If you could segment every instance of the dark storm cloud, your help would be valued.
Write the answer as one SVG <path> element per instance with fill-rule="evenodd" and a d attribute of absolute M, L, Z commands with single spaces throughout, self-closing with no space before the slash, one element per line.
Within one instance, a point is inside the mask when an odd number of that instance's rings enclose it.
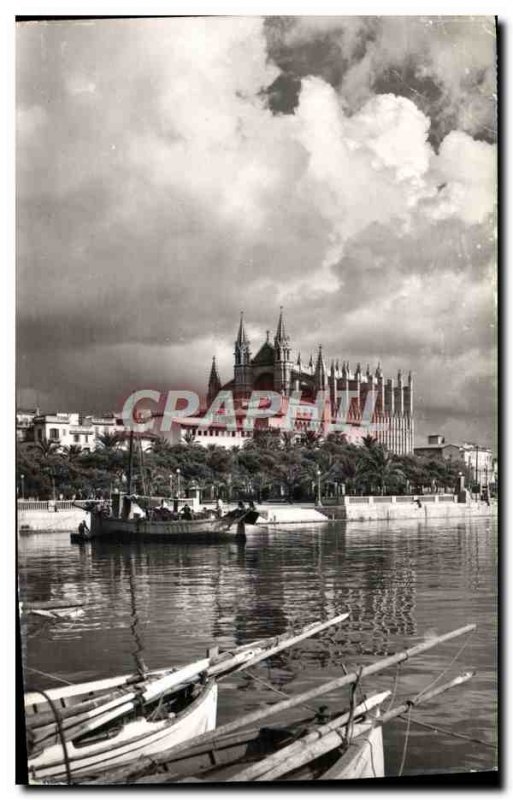
<path fill-rule="evenodd" d="M 297 80 L 308 75 L 318 76 L 336 88 L 349 113 L 356 111 L 371 94 L 391 94 L 411 99 L 430 119 L 430 141 L 437 147 L 450 130 L 459 129 L 492 143 L 496 134 L 496 97 L 495 34 L 492 19 L 481 17 L 364 17 L 333 18 L 327 17 L 291 18 L 268 19 L 266 29 L 270 55 L 283 72 L 270 89 L 270 104 L 273 110 L 292 113 L 298 99 Z"/>
<path fill-rule="evenodd" d="M 216 353 L 223 379 L 230 379 L 233 343 L 240 308 L 244 308 L 254 353 L 276 323 L 278 306 L 283 303 L 294 346 L 306 357 L 323 342 L 327 356 L 374 363 L 381 358 L 388 375 L 399 367 L 415 369 L 419 414 L 451 405 L 455 415 L 468 415 L 467 398 L 472 394 L 478 432 L 488 438 L 494 351 L 495 147 L 477 139 L 490 121 L 490 82 L 493 69 L 491 23 L 464 18 L 444 31 L 414 17 L 410 23 L 358 17 L 337 19 L 289 18 L 268 21 L 246 18 L 39 23 L 18 25 L 17 118 L 17 222 L 18 384 L 21 402 L 34 402 L 36 392 L 43 406 L 89 410 L 117 407 L 125 394 L 142 385 L 204 388 L 212 354 Z M 445 396 L 430 390 L 442 372 Z M 438 131 L 436 150 L 428 140 L 430 126 Z M 404 77 L 411 92 L 400 91 Z"/>

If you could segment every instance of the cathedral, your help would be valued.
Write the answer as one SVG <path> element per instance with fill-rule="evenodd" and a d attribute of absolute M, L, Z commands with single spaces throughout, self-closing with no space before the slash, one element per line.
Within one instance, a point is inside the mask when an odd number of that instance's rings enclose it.
<path fill-rule="evenodd" d="M 275 336 L 271 342 L 269 330 L 264 342 L 253 357 L 245 328 L 242 312 L 235 343 L 233 380 L 222 384 L 214 357 L 208 383 L 207 402 L 210 406 L 220 390 L 230 390 L 237 402 L 244 403 L 254 390 L 278 392 L 286 399 L 294 392 L 301 392 L 301 402 L 315 403 L 318 392 L 326 392 L 330 417 L 334 420 L 339 403 L 345 401 L 345 421 L 353 428 L 363 430 L 365 420 L 373 422 L 371 435 L 393 452 L 399 454 L 413 453 L 414 435 L 413 406 L 413 379 L 410 371 L 406 381 L 399 370 L 396 382 L 391 378 L 385 378 L 380 365 L 372 373 L 368 365 L 364 374 L 359 363 L 352 372 L 348 361 L 332 360 L 328 370 L 321 345 L 315 359 L 311 355 L 308 362 L 304 364 L 299 353 L 294 361 L 291 355 L 291 344 L 285 328 L 283 309 L 281 307 Z M 365 416 L 367 400 L 370 392 L 374 393 L 367 408 L 371 408 L 371 419 Z M 298 432 L 307 424 L 298 420 Z"/>

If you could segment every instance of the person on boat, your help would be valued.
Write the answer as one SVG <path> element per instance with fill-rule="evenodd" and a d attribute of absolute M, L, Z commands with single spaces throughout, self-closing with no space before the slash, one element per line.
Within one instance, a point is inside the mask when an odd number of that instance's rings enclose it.
<path fill-rule="evenodd" d="M 216 516 L 219 518 L 223 516 L 224 512 L 224 506 L 223 502 L 219 497 L 216 504 Z"/>
<path fill-rule="evenodd" d="M 85 521 L 85 520 L 81 522 L 80 523 L 78 527 L 78 531 L 81 536 L 85 538 L 87 538 L 87 537 L 89 533 L 89 529 Z"/>
<path fill-rule="evenodd" d="M 189 505 L 187 504 L 186 503 L 182 510 L 181 515 L 184 520 L 192 520 L 193 516 L 192 515 L 192 511 Z"/>

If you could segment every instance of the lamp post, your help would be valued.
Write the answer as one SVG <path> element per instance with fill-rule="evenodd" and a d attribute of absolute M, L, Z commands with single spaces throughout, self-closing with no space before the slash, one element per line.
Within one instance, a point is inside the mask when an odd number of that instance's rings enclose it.
<path fill-rule="evenodd" d="M 172 498 L 173 492 L 173 474 L 170 474 L 169 477 L 169 483 L 170 495 Z"/>
<path fill-rule="evenodd" d="M 177 494 L 179 498 L 181 495 L 181 472 L 180 468 L 176 468 L 177 480 Z"/>
<path fill-rule="evenodd" d="M 22 501 L 24 498 L 24 478 L 25 478 L 24 474 L 22 474 L 20 475 L 21 485 L 21 495 Z"/>
<path fill-rule="evenodd" d="M 318 506 L 322 506 L 321 494 L 321 471 L 319 467 L 318 466 L 316 471 L 317 477 L 317 504 Z"/>

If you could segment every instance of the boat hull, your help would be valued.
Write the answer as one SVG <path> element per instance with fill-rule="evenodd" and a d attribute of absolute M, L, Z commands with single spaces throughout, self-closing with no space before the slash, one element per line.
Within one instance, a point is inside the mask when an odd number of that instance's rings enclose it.
<path fill-rule="evenodd" d="M 91 538 L 107 540 L 139 540 L 162 541 L 182 543 L 217 543 L 222 541 L 241 542 L 245 540 L 244 524 L 233 523 L 230 527 L 225 526 L 221 527 L 218 520 L 193 520 L 157 521 L 142 519 L 121 519 L 92 514 L 91 525 Z"/>
<path fill-rule="evenodd" d="M 185 709 L 177 715 L 162 721 L 151 722 L 143 718 L 126 723 L 118 735 L 104 741 L 78 747 L 71 742 L 66 742 L 66 747 L 72 781 L 86 776 L 91 777 L 97 772 L 118 767 L 141 756 L 151 756 L 185 741 L 190 738 L 214 729 L 216 724 L 217 700 L 217 685 L 215 681 L 209 681 L 201 690 L 197 698 Z M 62 745 L 56 743 L 28 761 L 30 783 L 67 783 L 67 772 Z"/>
<path fill-rule="evenodd" d="M 166 771 L 148 775 L 135 780 L 137 784 L 200 782 L 206 784 L 217 784 L 237 779 L 237 775 L 245 766 L 274 754 L 295 740 L 293 728 L 263 728 L 259 731 L 233 733 L 216 740 L 215 747 L 194 747 L 166 761 Z M 311 781 L 320 782 L 384 777 L 384 760 L 382 726 L 374 726 L 363 735 L 359 736 L 346 747 L 337 748 L 330 752 L 309 761 L 277 778 L 278 782 L 300 782 Z"/>

